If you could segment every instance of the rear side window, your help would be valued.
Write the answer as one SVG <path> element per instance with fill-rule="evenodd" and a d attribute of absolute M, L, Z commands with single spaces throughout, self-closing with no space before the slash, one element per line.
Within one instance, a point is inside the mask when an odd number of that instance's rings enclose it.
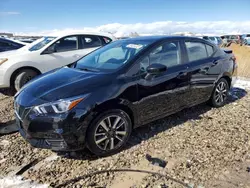
<path fill-rule="evenodd" d="M 207 58 L 207 53 L 206 48 L 204 43 L 198 42 L 185 42 L 186 47 L 187 51 L 187 56 L 188 54 L 189 61 L 195 61 Z"/>
<path fill-rule="evenodd" d="M 93 36 L 95 35 L 91 36 L 90 35 L 88 36 L 81 36 L 81 41 L 83 45 L 83 47 L 84 49 L 89 48 L 99 47 L 103 45 L 102 44 L 101 39 L 97 36 Z"/>
<path fill-rule="evenodd" d="M 206 44 L 207 53 L 209 57 L 213 54 L 214 50 L 212 46 Z"/>

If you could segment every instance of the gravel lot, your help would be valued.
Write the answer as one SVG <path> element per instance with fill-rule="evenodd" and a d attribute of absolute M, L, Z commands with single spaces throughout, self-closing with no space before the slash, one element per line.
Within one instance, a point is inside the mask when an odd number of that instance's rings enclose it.
<path fill-rule="evenodd" d="M 22 173 L 22 177 L 43 184 L 54 186 L 76 177 L 98 170 L 126 168 L 148 170 L 167 174 L 186 183 L 198 185 L 201 187 L 221 187 L 225 188 L 238 187 L 250 188 L 250 172 L 245 171 L 250 164 L 250 96 L 244 89 L 232 89 L 232 95 L 228 104 L 222 108 L 214 109 L 204 104 L 188 109 L 135 130 L 126 149 L 119 153 L 105 158 L 97 158 L 86 151 L 71 153 L 61 157 L 52 152 L 33 148 L 28 144 L 16 133 L 0 136 L 0 177 L 11 177 L 24 165 L 36 160 L 26 172 Z M 125 172 L 123 173 L 106 173 L 98 175 L 75 182 L 67 184 L 66 187 L 165 187 L 183 187 L 171 181 L 146 174 Z M 12 122 L 13 118 L 13 109 L 12 98 L 1 94 L 0 97 L 0 122 Z M 165 169 L 149 164 L 145 157 L 146 152 L 154 157 L 158 157 L 167 161 L 167 165 Z M 7 187 L 2 184 L 7 179 L 0 179 L 0 187 Z"/>

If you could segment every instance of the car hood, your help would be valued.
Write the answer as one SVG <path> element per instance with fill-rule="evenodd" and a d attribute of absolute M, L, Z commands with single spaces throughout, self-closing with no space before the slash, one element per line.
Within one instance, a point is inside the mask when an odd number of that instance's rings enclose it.
<path fill-rule="evenodd" d="M 108 74 L 96 72 L 90 72 L 82 71 L 78 69 L 74 69 L 66 67 L 51 71 L 41 76 L 27 84 L 21 91 L 17 94 L 16 99 L 19 104 L 26 107 L 33 106 L 45 103 L 78 96 L 90 93 L 93 89 L 110 83 L 110 79 Z"/>

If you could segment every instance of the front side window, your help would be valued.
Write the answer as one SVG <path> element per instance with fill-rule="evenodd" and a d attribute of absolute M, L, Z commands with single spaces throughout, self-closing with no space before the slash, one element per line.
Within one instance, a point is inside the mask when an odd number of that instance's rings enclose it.
<path fill-rule="evenodd" d="M 195 61 L 207 58 L 207 54 L 205 44 L 200 42 L 185 42 L 186 47 L 187 51 L 187 54 L 190 62 L 193 61 Z"/>
<path fill-rule="evenodd" d="M 150 64 L 159 63 L 157 64 L 162 64 L 168 67 L 171 67 L 180 64 L 180 47 L 178 42 L 165 42 L 153 50 L 149 55 L 150 60 Z"/>
<path fill-rule="evenodd" d="M 111 71 L 115 70 L 119 68 L 127 63 L 133 58 L 142 50 L 147 46 L 153 42 L 149 41 L 136 41 L 131 40 L 125 41 L 119 40 L 121 41 L 116 41 L 97 50 L 91 53 L 78 61 L 76 65 L 76 68 L 84 70 L 101 71 Z"/>
<path fill-rule="evenodd" d="M 36 43 L 30 48 L 29 47 L 29 51 L 35 51 L 39 50 L 45 46 L 52 41 L 56 39 L 56 37 L 45 37 L 41 39 L 40 42 Z"/>
<path fill-rule="evenodd" d="M 64 52 L 68 51 L 77 50 L 78 45 L 77 44 L 77 36 L 68 36 L 66 37 L 65 37 L 59 40 L 55 43 L 53 45 L 56 53 L 57 52 Z"/>
<path fill-rule="evenodd" d="M 98 47 L 102 46 L 102 43 L 99 37 L 98 36 L 94 36 L 95 35 L 91 36 L 81 36 L 81 39 L 83 47 L 83 48 L 87 49 L 85 48 L 91 48 Z"/>

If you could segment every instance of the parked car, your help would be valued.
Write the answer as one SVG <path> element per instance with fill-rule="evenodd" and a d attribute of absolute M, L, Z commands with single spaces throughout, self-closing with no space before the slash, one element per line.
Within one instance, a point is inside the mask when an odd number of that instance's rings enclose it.
<path fill-rule="evenodd" d="M 231 50 L 224 51 L 215 45 L 204 40 L 192 37 L 162 36 L 152 36 L 118 40 L 91 53 L 69 66 L 54 70 L 38 77 L 23 87 L 15 96 L 15 112 L 20 134 L 34 147 L 50 149 L 56 151 L 78 150 L 87 146 L 92 153 L 102 156 L 111 154 L 121 150 L 128 140 L 133 128 L 143 125 L 181 110 L 208 101 L 213 107 L 221 107 L 226 103 L 228 92 L 234 82 L 237 71 L 237 64 Z"/>
<path fill-rule="evenodd" d="M 19 39 L 19 41 L 27 43 L 31 43 L 35 41 L 37 39 L 32 39 L 26 38 L 28 39 L 25 38 L 23 39 Z"/>
<path fill-rule="evenodd" d="M 250 45 L 250 34 L 246 34 L 242 35 L 242 44 L 246 45 Z"/>
<path fill-rule="evenodd" d="M 61 67 L 78 60 L 85 55 L 98 48 L 105 45 L 115 39 L 112 35 L 101 33 L 71 33 L 58 36 L 50 36 L 44 37 L 36 41 L 30 45 L 26 47 L 19 50 L 7 53 L 0 53 L 0 88 L 12 87 L 18 91 L 23 85 L 36 76 L 56 68 Z"/>
<path fill-rule="evenodd" d="M 222 39 L 220 37 L 214 36 L 202 36 L 198 38 L 201 38 L 205 40 L 209 41 L 217 45 L 218 46 L 220 46 L 222 43 Z"/>
<path fill-rule="evenodd" d="M 0 52 L 8 51 L 13 50 L 19 49 L 20 48 L 26 45 L 25 43 L 9 39 L 0 37 Z"/>
<path fill-rule="evenodd" d="M 226 42 L 232 44 L 230 43 L 240 44 L 241 42 L 241 35 L 225 35 L 220 37 L 223 39 L 226 39 Z"/>

